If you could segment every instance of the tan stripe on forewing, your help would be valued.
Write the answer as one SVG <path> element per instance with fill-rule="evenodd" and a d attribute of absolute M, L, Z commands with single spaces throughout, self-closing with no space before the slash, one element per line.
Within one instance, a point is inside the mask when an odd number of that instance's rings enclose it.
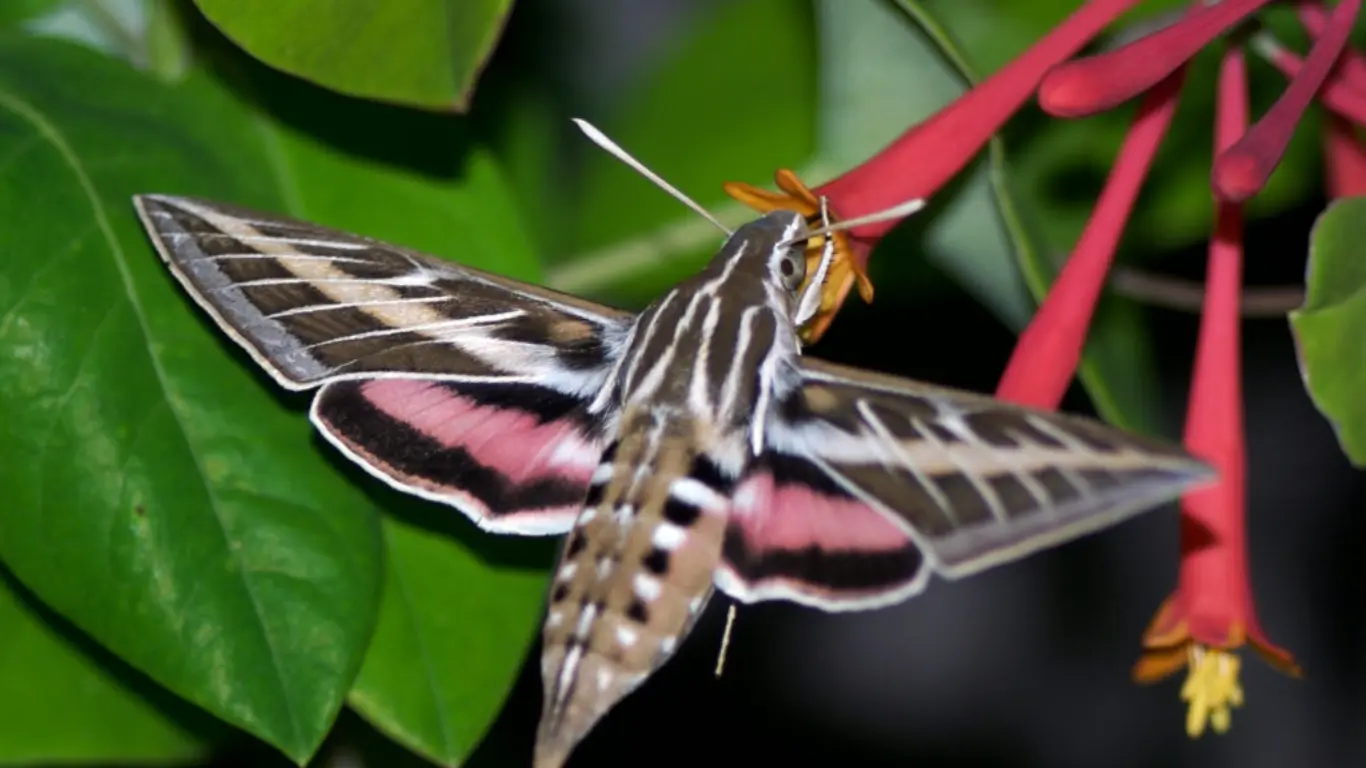
<path fill-rule="evenodd" d="M 309 281 L 311 287 L 333 301 L 356 308 L 388 326 L 398 328 L 432 326 L 451 321 L 448 316 L 428 305 L 408 302 L 389 304 L 383 302 L 397 301 L 405 298 L 399 291 L 377 282 L 358 280 L 326 259 L 291 259 L 287 257 L 305 255 L 288 242 L 273 240 L 242 219 L 220 214 L 213 210 L 179 200 L 176 204 L 202 218 L 226 234 L 252 244 L 256 250 L 279 259 L 278 263 L 290 273 L 303 280 Z M 423 276 L 422 266 L 413 263 L 413 276 Z"/>
<path fill-rule="evenodd" d="M 1005 448 L 969 443 L 937 444 L 922 440 L 906 441 L 899 441 L 899 453 L 908 461 L 914 463 L 919 471 L 931 474 L 959 471 L 986 475 L 1003 471 L 1029 472 L 1051 468 L 1075 470 L 1088 469 L 1114 470 L 1149 469 L 1190 469 L 1190 460 L 1159 456 L 1126 448 L 1110 453 L 1089 452 L 1079 449 L 1055 448 L 1033 445 L 1020 448 Z M 841 455 L 838 449 L 827 444 L 826 457 L 860 464 Z M 867 456 L 866 452 L 860 452 L 860 457 Z"/>

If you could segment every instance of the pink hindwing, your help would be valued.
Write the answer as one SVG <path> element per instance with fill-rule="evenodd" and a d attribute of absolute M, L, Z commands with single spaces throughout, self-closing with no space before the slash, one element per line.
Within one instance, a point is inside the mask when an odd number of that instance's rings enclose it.
<path fill-rule="evenodd" d="M 338 448 L 382 479 L 407 492 L 457 507 L 486 530 L 529 535 L 556 534 L 569 530 L 582 505 L 593 471 L 605 446 L 601 431 L 584 418 L 580 402 L 535 385 L 480 385 L 432 379 L 386 378 L 337 381 L 324 386 L 314 403 L 313 420 Z"/>
<path fill-rule="evenodd" d="M 825 474 L 809 462 L 777 454 L 764 455 L 737 488 L 732 503 L 723 560 L 717 572 L 717 586 L 743 602 L 771 599 L 786 599 L 828 610 L 864 609 L 895 602 L 918 590 L 928 575 L 921 552 L 902 526 L 830 481 Z"/>

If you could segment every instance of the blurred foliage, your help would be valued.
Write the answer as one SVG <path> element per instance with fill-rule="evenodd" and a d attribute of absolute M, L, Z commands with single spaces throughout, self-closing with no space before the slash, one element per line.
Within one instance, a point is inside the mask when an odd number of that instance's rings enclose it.
<path fill-rule="evenodd" d="M 816 71 L 815 41 L 810 6 L 785 0 L 745 0 L 717 5 L 712 13 L 693 20 L 645 62 L 618 105 L 592 122 L 668 181 L 707 207 L 722 211 L 727 222 L 740 222 L 752 215 L 725 197 L 720 185 L 729 179 L 767 185 L 776 167 L 805 162 L 812 152 L 814 138 L 811 105 L 815 97 Z M 576 201 L 573 249 L 551 257 L 558 268 L 549 275 L 550 284 L 560 289 L 595 294 L 639 307 L 702 265 L 724 239 L 719 232 L 607 153 L 595 150 L 584 157 L 575 191 L 561 197 Z"/>
<path fill-rule="evenodd" d="M 65 0 L 9 0 L 11 1 L 0 5 L 0 26 L 8 26 L 50 13 L 60 5 Z"/>
<path fill-rule="evenodd" d="M 0 698 L 0 764 L 191 760 L 248 733 L 302 764 L 311 760 L 346 706 L 398 744 L 441 765 L 467 760 L 494 719 L 536 634 L 549 545 L 482 535 L 458 515 L 390 492 L 310 439 L 303 400 L 280 394 L 175 288 L 143 234 L 128 199 L 136 193 L 192 194 L 283 212 L 634 309 L 702 265 L 721 234 L 567 127 L 583 100 L 569 82 L 596 53 L 575 45 L 572 6 L 541 0 L 395 0 L 322 4 L 287 0 L 6 0 L 0 7 L 0 364 L 0 414 L 9 426 L 0 456 L 0 678 L 27 696 Z M 721 193 L 725 180 L 768 185 L 776 168 L 792 168 L 813 186 L 846 170 L 1019 54 L 1077 6 L 1075 0 L 733 0 L 706 4 L 671 29 L 588 118 L 655 170 L 732 224 L 753 216 Z M 1009 329 L 1022 327 L 1083 225 L 1133 111 L 1131 105 L 1087 120 L 1056 121 L 1029 106 L 968 171 L 879 245 L 871 263 L 880 301 L 928 300 L 950 289 L 976 297 Z M 1308 303 L 1294 318 L 1308 387 L 1356 462 L 1366 456 L 1359 334 L 1361 199 L 1337 204 L 1316 228 Z M 1203 241 L 1212 215 L 1208 183 L 1215 51 L 1194 61 L 1179 112 L 1132 219 L 1120 260 L 1144 264 L 1152 253 Z M 1100 413 L 1119 425 L 1151 429 L 1154 391 L 1150 345 L 1137 305 L 1108 296 L 1097 316 L 1080 376 Z M 1310 116 L 1250 217 L 1271 215 L 1319 195 L 1318 125 Z M 1253 110 L 1263 111 L 1284 85 L 1280 74 L 1253 61 Z M 1127 15 L 1114 36 L 1185 6 L 1177 0 L 1149 0 Z M 1303 51 L 1289 8 L 1272 9 L 1263 23 Z"/>

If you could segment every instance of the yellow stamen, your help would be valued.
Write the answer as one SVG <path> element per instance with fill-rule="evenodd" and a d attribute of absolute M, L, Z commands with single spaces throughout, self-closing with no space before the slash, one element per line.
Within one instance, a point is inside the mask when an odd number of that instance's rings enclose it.
<path fill-rule="evenodd" d="M 1193 644 L 1189 648 L 1188 676 L 1179 695 L 1189 706 L 1186 725 L 1187 734 L 1193 739 L 1203 734 L 1207 724 L 1217 733 L 1226 733 L 1231 723 L 1231 709 L 1243 705 L 1244 695 L 1238 679 L 1240 658 L 1229 652 Z"/>

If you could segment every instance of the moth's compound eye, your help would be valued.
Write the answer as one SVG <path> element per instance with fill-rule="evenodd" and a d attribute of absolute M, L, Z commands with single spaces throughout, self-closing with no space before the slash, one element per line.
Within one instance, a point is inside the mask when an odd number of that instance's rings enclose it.
<path fill-rule="evenodd" d="M 805 256 L 803 252 L 794 247 L 788 250 L 779 260 L 777 268 L 785 287 L 793 292 L 799 288 L 805 276 Z"/>

